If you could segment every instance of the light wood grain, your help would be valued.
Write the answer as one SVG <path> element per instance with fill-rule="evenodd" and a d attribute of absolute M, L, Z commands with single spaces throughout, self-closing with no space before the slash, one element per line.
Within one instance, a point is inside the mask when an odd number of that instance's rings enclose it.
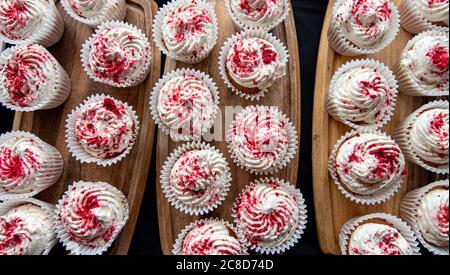
<path fill-rule="evenodd" d="M 61 41 L 49 49 L 49 50 L 66 70 L 72 81 L 72 89 L 69 99 L 61 106 L 51 110 L 39 111 L 31 113 L 16 113 L 12 129 L 29 131 L 36 134 L 46 142 L 54 146 L 61 152 L 64 159 L 64 171 L 62 177 L 55 185 L 38 195 L 39 199 L 55 204 L 71 183 L 81 180 L 88 181 L 105 181 L 117 187 L 124 192 L 128 199 L 130 210 L 130 216 L 128 222 L 109 251 L 110 254 L 127 254 L 138 216 L 147 180 L 148 171 L 151 159 L 155 132 L 155 126 L 149 112 L 149 98 L 152 87 L 160 75 L 161 55 L 154 44 L 153 49 L 152 69 L 146 81 L 137 87 L 129 88 L 113 88 L 90 80 L 83 70 L 80 60 L 80 49 L 85 40 L 92 34 L 93 30 L 87 26 L 77 22 L 67 15 L 58 2 L 58 7 L 64 17 L 65 23 L 65 30 Z M 83 164 L 71 157 L 65 142 L 65 121 L 69 113 L 87 97 L 97 93 L 105 93 L 131 105 L 138 115 L 140 123 L 140 131 L 134 147 L 128 156 L 119 163 L 111 167 L 106 168 L 91 164 Z M 127 0 L 127 12 L 126 21 L 143 30 L 151 40 L 152 15 L 157 11 L 156 3 L 149 0 Z"/>
<path fill-rule="evenodd" d="M 371 58 L 381 61 L 392 69 L 398 61 L 401 53 L 411 35 L 402 29 L 400 31 L 394 42 L 380 52 L 372 55 L 355 57 L 344 57 L 334 52 L 328 45 L 327 33 L 334 0 L 330 0 L 323 26 L 317 63 L 313 118 L 313 143 L 312 147 L 314 203 L 315 207 L 318 238 L 322 252 L 329 254 L 340 254 L 338 237 L 341 226 L 350 218 L 375 212 L 384 212 L 398 215 L 401 200 L 408 191 L 436 180 L 436 176 L 411 163 L 407 162 L 408 175 L 398 193 L 385 203 L 374 206 L 364 206 L 351 202 L 343 196 L 329 175 L 327 165 L 329 153 L 339 138 L 351 129 L 329 117 L 325 108 L 325 97 L 333 74 L 341 65 L 354 58 Z M 434 99 L 426 98 L 415 98 L 399 93 L 397 100 L 395 113 L 390 122 L 381 130 L 391 135 L 395 127 L 411 113 L 423 104 Z M 392 1 L 398 6 L 401 0 Z"/>
<path fill-rule="evenodd" d="M 294 18 L 292 12 L 285 22 L 273 30 L 273 34 L 279 38 L 288 48 L 290 56 L 288 67 L 288 75 L 275 83 L 270 93 L 259 101 L 253 103 L 242 98 L 226 88 L 219 74 L 218 62 L 220 49 L 226 40 L 237 31 L 226 11 L 224 0 L 211 1 L 211 3 L 215 8 L 219 24 L 219 36 L 218 43 L 208 59 L 196 65 L 188 65 L 168 59 L 165 65 L 165 72 L 169 72 L 177 68 L 194 68 L 210 74 L 218 85 L 221 99 L 219 104 L 223 113 L 225 106 L 233 106 L 264 105 L 277 106 L 290 117 L 298 132 L 300 131 L 300 70 L 297 40 Z M 225 141 L 212 142 L 212 144 L 224 154 L 230 166 L 233 179 L 231 189 L 224 203 L 215 211 L 206 216 L 198 217 L 185 215 L 169 205 L 161 190 L 159 180 L 161 167 L 166 159 L 181 143 L 175 143 L 162 132 L 158 130 L 157 147 L 157 180 L 156 187 L 161 245 L 164 254 L 170 254 L 174 242 L 178 234 L 187 224 L 200 218 L 209 217 L 217 217 L 231 221 L 231 211 L 232 205 L 237 196 L 250 181 L 261 177 L 253 176 L 237 167 L 230 158 Z M 293 183 L 297 183 L 298 165 L 298 152 L 288 167 L 272 176 L 287 180 Z M 225 127 L 222 130 L 224 134 L 229 127 Z"/>

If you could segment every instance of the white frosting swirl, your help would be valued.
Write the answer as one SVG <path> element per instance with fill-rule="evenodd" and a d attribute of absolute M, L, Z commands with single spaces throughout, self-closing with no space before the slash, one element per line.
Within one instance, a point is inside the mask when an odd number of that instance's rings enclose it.
<path fill-rule="evenodd" d="M 102 0 L 67 0 L 68 3 L 75 13 L 84 18 L 94 18 L 100 16 L 105 10 L 108 6 L 108 4 L 112 3 L 114 1 Z"/>
<path fill-rule="evenodd" d="M 241 22 L 245 25 L 250 27 L 263 28 L 271 25 L 281 18 L 279 17 L 284 17 L 287 9 L 288 9 L 288 1 L 284 0 L 226 0 L 231 2 L 230 3 L 231 10 L 234 16 Z"/>
<path fill-rule="evenodd" d="M 350 255 L 412 255 L 413 253 L 411 246 L 408 242 L 400 233 L 396 228 L 384 224 L 374 223 L 367 223 L 359 226 L 356 229 L 351 235 L 348 249 Z"/>
<path fill-rule="evenodd" d="M 4 215 L 0 217 L 0 255 L 41 255 L 44 251 L 49 240 L 48 237 L 53 226 L 46 212 L 41 208 L 35 205 L 30 204 L 26 204 L 11 210 Z"/>
<path fill-rule="evenodd" d="M 420 114 L 414 121 L 410 134 L 410 139 L 413 150 L 421 160 L 433 166 L 448 166 L 449 160 L 449 110 L 445 109 L 435 108 L 436 109 L 427 110 Z"/>
<path fill-rule="evenodd" d="M 382 135 L 369 133 L 361 133 L 348 139 L 342 143 L 337 153 L 336 160 L 336 170 L 341 182 L 350 192 L 361 195 L 370 195 L 380 191 L 402 180 L 406 173 L 405 166 L 405 159 L 398 145 L 391 139 Z"/>
<path fill-rule="evenodd" d="M 193 207 L 204 207 L 212 204 L 218 200 L 223 194 L 227 180 L 227 162 L 219 153 L 213 150 L 193 150 L 185 153 L 178 159 L 172 168 L 170 174 L 170 187 L 177 200 L 186 205 Z"/>
<path fill-rule="evenodd" d="M 338 7 L 334 16 L 336 27 L 337 28 L 342 30 L 348 40 L 357 46 L 363 48 L 374 48 L 380 45 L 389 31 L 392 11 L 388 0 L 343 0 L 338 2 Z"/>
<path fill-rule="evenodd" d="M 247 88 L 258 88 L 261 90 L 266 90 L 279 78 L 285 75 L 286 69 L 286 64 L 281 63 L 279 54 L 276 48 L 268 41 L 258 38 L 249 37 L 247 38 L 243 38 L 237 41 L 232 45 L 228 54 L 226 64 L 228 72 L 232 79 L 238 84 Z"/>
<path fill-rule="evenodd" d="M 185 238 L 182 244 L 182 249 L 181 251 L 182 255 L 241 255 L 243 252 L 241 245 L 231 229 L 224 223 L 219 221 L 211 221 L 197 226 L 190 231 Z"/>
<path fill-rule="evenodd" d="M 448 26 L 449 24 L 449 0 L 414 0 L 417 6 L 418 11 L 429 21 L 435 23 L 440 23 L 444 24 Z"/>
<path fill-rule="evenodd" d="M 423 237 L 426 241 L 438 246 L 445 247 L 449 247 L 449 190 L 441 188 L 439 189 L 435 189 L 424 195 L 417 211 L 418 221 L 418 225 Z"/>
<path fill-rule="evenodd" d="M 182 133 L 188 133 L 194 136 L 199 136 L 207 130 L 207 127 L 211 125 L 211 121 L 216 111 L 213 96 L 206 84 L 200 79 L 190 75 L 182 75 L 173 78 L 164 85 L 159 94 L 158 105 L 159 116 L 162 122 L 170 129 L 182 129 Z"/>

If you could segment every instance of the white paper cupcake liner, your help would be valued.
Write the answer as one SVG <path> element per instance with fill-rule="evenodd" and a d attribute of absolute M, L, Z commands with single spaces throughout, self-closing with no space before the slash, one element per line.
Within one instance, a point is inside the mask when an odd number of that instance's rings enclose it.
<path fill-rule="evenodd" d="M 184 68 L 182 69 L 178 69 L 163 76 L 154 87 L 150 99 L 150 111 L 155 122 L 161 130 L 175 141 L 183 141 L 198 140 L 212 128 L 218 113 L 220 111 L 219 106 L 220 97 L 219 95 L 219 91 L 216 84 L 212 78 L 207 74 L 197 70 Z M 192 133 L 187 134 L 183 132 L 188 129 L 176 128 L 178 129 L 169 128 L 161 119 L 158 109 L 159 99 L 160 93 L 165 84 L 172 79 L 182 75 L 191 75 L 203 81 L 211 92 L 214 102 L 214 112 L 212 117 L 207 121 L 199 136 Z M 181 134 L 179 131 L 181 129 Z"/>
<path fill-rule="evenodd" d="M 166 46 L 164 41 L 164 37 L 162 31 L 162 27 L 165 26 L 164 20 L 167 14 L 178 5 L 184 3 L 190 3 L 194 0 L 173 0 L 167 4 L 165 4 L 160 8 L 155 17 L 153 23 L 153 38 L 158 48 L 167 56 L 172 59 L 188 64 L 195 64 L 200 62 L 206 59 L 210 54 L 212 50 L 217 43 L 218 37 L 218 23 L 217 16 L 213 7 L 208 3 L 203 0 L 195 0 L 198 6 L 199 6 L 206 10 L 211 17 L 212 21 L 213 29 L 213 37 L 212 42 L 204 52 L 196 57 L 192 56 L 186 56 L 178 55 L 170 51 Z"/>
<path fill-rule="evenodd" d="M 410 161 L 420 166 L 429 171 L 439 174 L 449 174 L 449 168 L 448 163 L 438 168 L 432 166 L 424 162 L 417 154 L 414 149 L 410 140 L 410 131 L 412 126 L 419 115 L 425 111 L 436 108 L 440 108 L 449 109 L 449 101 L 437 100 L 424 105 L 418 109 L 410 115 L 401 123 L 397 126 L 394 132 L 393 137 L 401 148 L 406 158 Z"/>
<path fill-rule="evenodd" d="M 423 237 L 420 229 L 418 224 L 418 220 L 417 211 L 423 197 L 434 188 L 441 186 L 449 187 L 449 179 L 443 180 L 432 183 L 425 186 L 412 191 L 406 194 L 401 203 L 400 210 L 400 214 L 402 219 L 406 221 L 412 228 L 416 235 L 420 243 L 429 251 L 436 255 L 449 255 L 449 247 L 442 247 L 438 246 L 426 241 Z"/>
<path fill-rule="evenodd" d="M 226 86 L 230 89 L 235 93 L 244 98 L 248 100 L 255 101 L 259 100 L 262 97 L 270 90 L 270 87 L 266 89 L 262 90 L 258 93 L 252 94 L 246 93 L 241 91 L 231 83 L 227 72 L 227 68 L 226 64 L 228 55 L 231 48 L 238 40 L 251 37 L 258 38 L 262 39 L 267 41 L 273 45 L 277 51 L 279 55 L 280 64 L 284 66 L 284 76 L 286 73 L 286 68 L 289 58 L 289 54 L 287 49 L 285 45 L 277 38 L 271 34 L 263 30 L 249 29 L 233 35 L 225 42 L 220 51 L 219 58 L 219 72 Z"/>
<path fill-rule="evenodd" d="M 231 6 L 231 0 L 225 0 L 225 3 L 226 9 L 235 26 L 240 30 L 250 29 L 254 29 L 256 28 L 254 27 L 247 26 L 245 23 L 238 19 L 232 11 Z M 286 9 L 283 15 L 279 17 L 275 21 L 268 25 L 263 27 L 257 27 L 256 29 L 261 29 L 265 31 L 269 32 L 279 25 L 280 24 L 288 17 L 290 10 L 290 6 L 289 1 L 281 0 L 287 2 L 285 3 Z"/>
<path fill-rule="evenodd" d="M 185 144 L 176 149 L 167 159 L 164 164 L 161 171 L 160 182 L 163 193 L 173 207 L 182 212 L 188 215 L 193 215 L 197 216 L 206 214 L 212 211 L 223 203 L 230 189 L 232 179 L 230 169 L 227 164 L 224 177 L 227 180 L 217 179 L 223 187 L 221 193 L 216 195 L 219 197 L 208 205 L 202 206 L 195 206 L 186 204 L 176 198 L 176 194 L 174 194 L 170 184 L 170 175 L 173 167 L 178 160 L 184 153 L 195 150 L 211 150 L 217 152 L 226 162 L 226 160 L 222 153 L 213 146 L 205 143 L 195 142 Z"/>
<path fill-rule="evenodd" d="M 67 73 L 55 58 L 43 47 L 39 45 L 35 44 L 34 46 L 38 48 L 42 51 L 46 53 L 53 64 L 55 71 L 55 81 L 54 86 L 52 91 L 48 93 L 47 97 L 43 98 L 39 103 L 33 106 L 23 107 L 17 106 L 9 102 L 9 95 L 7 91 L 0 88 L 0 103 L 7 108 L 14 111 L 25 112 L 30 112 L 38 110 L 50 109 L 55 108 L 59 106 L 65 102 L 69 95 L 71 91 L 71 81 Z M 7 62 L 8 57 L 18 50 L 27 46 L 25 44 L 11 47 L 3 51 L 0 57 L 0 64 L 3 65 Z"/>
<path fill-rule="evenodd" d="M 286 115 L 274 107 L 263 106 L 257 105 L 259 106 L 250 106 L 246 108 L 240 113 L 236 117 L 236 118 L 230 126 L 227 134 L 226 139 L 228 146 L 230 156 L 233 160 L 240 168 L 257 175 L 267 175 L 275 173 L 289 164 L 297 153 L 298 145 L 298 136 L 295 127 Z M 267 108 L 274 109 L 278 112 L 281 119 L 284 123 L 287 131 L 289 139 L 289 143 L 286 155 L 283 159 L 279 159 L 276 164 L 271 168 L 267 170 L 263 171 L 254 168 L 250 168 L 241 160 L 236 156 L 234 149 L 232 145 L 232 138 L 234 125 L 244 117 L 249 114 L 255 112 L 256 109 Z"/>
<path fill-rule="evenodd" d="M 21 199 L 15 199 L 6 201 L 0 203 L 0 216 L 4 215 L 11 210 L 20 206 L 28 204 L 32 204 L 37 206 L 44 210 L 47 215 L 50 224 L 53 225 L 54 223 L 54 213 L 55 207 L 48 203 L 32 198 L 25 198 Z M 41 255 L 48 255 L 49 253 L 57 242 L 55 230 L 51 228 L 48 233 L 46 237 L 46 243 L 44 251 Z"/>
<path fill-rule="evenodd" d="M 407 240 L 412 250 L 414 255 L 420 255 L 420 251 L 419 244 L 415 235 L 411 228 L 403 221 L 399 218 L 395 216 L 389 214 L 383 213 L 374 213 L 367 215 L 353 218 L 346 222 L 342 227 L 339 236 L 339 242 L 341 250 L 341 255 L 347 255 L 348 247 L 351 235 L 356 229 L 357 227 L 361 225 L 365 222 L 374 219 L 381 219 L 386 221 L 391 224 L 394 228 L 398 230 L 403 237 Z"/>
<path fill-rule="evenodd" d="M 417 34 L 423 31 L 429 30 L 442 27 L 429 21 L 421 14 L 415 2 L 417 0 L 403 0 L 399 6 L 399 10 L 401 18 L 401 26 L 408 32 L 413 34 Z"/>
<path fill-rule="evenodd" d="M 216 219 L 211 218 L 207 219 L 203 219 L 193 222 L 188 225 L 179 233 L 177 238 L 173 246 L 172 253 L 174 255 L 182 255 L 182 248 L 184 240 L 191 230 L 195 228 L 201 224 L 207 224 L 213 222 L 220 222 L 226 225 L 226 227 L 234 233 L 238 240 L 241 245 L 242 251 L 242 255 L 248 255 L 248 249 L 245 245 L 245 238 L 243 234 L 233 225 L 227 221 L 222 219 L 214 218 Z"/>
<path fill-rule="evenodd" d="M 400 27 L 400 16 L 398 11 L 395 5 L 389 0 L 389 9 L 392 11 L 390 21 L 389 31 L 378 45 L 378 46 L 371 48 L 361 48 L 357 46 L 347 39 L 345 34 L 339 25 L 335 20 L 337 12 L 339 5 L 343 0 L 337 0 L 333 8 L 332 19 L 331 17 L 328 33 L 328 41 L 330 46 L 338 53 L 344 56 L 366 55 L 375 53 L 380 51 L 390 44 L 395 38 L 399 31 Z"/>
<path fill-rule="evenodd" d="M 54 222 L 57 238 L 70 253 L 72 255 L 101 255 L 109 248 L 120 233 L 127 222 L 129 217 L 129 208 L 127 199 L 121 191 L 115 187 L 105 182 L 90 182 L 78 181 L 67 187 L 67 190 L 59 200 L 55 206 L 54 217 Z M 124 210 L 123 216 L 121 220 L 116 221 L 115 229 L 107 243 L 101 246 L 94 247 L 82 244 L 72 240 L 70 236 L 66 231 L 60 217 L 62 205 L 67 198 L 74 187 L 79 188 L 90 186 L 94 187 L 99 186 L 104 187 L 117 194 L 121 197 L 122 203 Z"/>
<path fill-rule="evenodd" d="M 126 13 L 126 0 L 111 0 L 107 1 L 108 7 L 104 8 L 102 12 L 97 16 L 93 18 L 88 18 L 82 17 L 75 12 L 68 2 L 68 0 L 61 0 L 61 4 L 67 14 L 77 21 L 87 25 L 91 27 L 91 28 L 95 28 L 103 22 L 113 20 L 117 20 L 121 21 L 125 19 Z"/>
<path fill-rule="evenodd" d="M 134 145 L 136 141 L 137 136 L 139 132 L 139 124 L 138 117 L 135 111 L 128 104 L 121 101 L 110 96 L 102 94 L 96 94 L 85 99 L 83 103 L 69 114 L 66 120 L 66 136 L 65 134 L 66 141 L 69 151 L 75 159 L 83 163 L 95 163 L 104 167 L 113 165 L 117 163 L 127 156 L 130 152 Z M 106 98 L 110 98 L 116 101 L 123 103 L 127 111 L 131 115 L 134 125 L 134 130 L 133 137 L 127 149 L 119 155 L 113 158 L 105 159 L 101 159 L 87 153 L 80 143 L 77 140 L 75 136 L 75 126 L 77 121 L 77 117 L 79 113 L 92 103 L 98 102 Z"/>
<path fill-rule="evenodd" d="M 54 184 L 58 181 L 61 176 L 63 171 L 64 163 L 63 159 L 59 151 L 54 147 L 48 144 L 35 135 L 28 132 L 20 131 L 13 131 L 0 135 L 0 148 L 3 143 L 15 137 L 19 136 L 27 138 L 31 138 L 36 141 L 40 143 L 41 146 L 45 147 L 45 153 L 47 156 L 44 161 L 41 165 L 40 171 L 36 172 L 35 178 L 32 184 L 34 190 L 30 192 L 20 193 L 14 193 L 6 192 L 0 189 L 0 201 L 5 200 L 15 200 L 24 199 L 32 197 L 46 189 Z"/>
<path fill-rule="evenodd" d="M 57 9 L 54 0 L 48 0 L 49 4 L 49 8 L 46 12 L 46 15 L 43 21 L 41 26 L 26 39 L 16 40 L 11 39 L 0 34 L 0 39 L 9 44 L 39 44 L 45 47 L 49 47 L 53 45 L 58 42 L 61 38 L 64 30 L 64 23 L 63 18 Z"/>
<path fill-rule="evenodd" d="M 108 21 L 104 22 L 96 28 L 94 33 L 85 41 L 81 48 L 81 62 L 84 70 L 90 79 L 113 87 L 124 88 L 137 86 L 146 80 L 151 68 L 152 54 L 152 47 L 147 37 L 144 32 L 135 26 L 125 22 L 117 21 Z M 110 79 L 105 79 L 95 76 L 90 67 L 89 57 L 92 44 L 98 35 L 106 29 L 111 28 L 116 28 L 120 27 L 125 28 L 132 30 L 145 40 L 146 44 L 145 47 L 146 53 L 145 58 L 145 62 L 141 72 L 136 76 L 133 77 L 122 83 L 118 83 Z"/>
<path fill-rule="evenodd" d="M 348 62 L 341 66 L 334 75 L 330 83 L 330 87 L 326 99 L 326 107 L 330 115 L 336 120 L 341 122 L 354 129 L 367 130 L 378 129 L 389 122 L 394 113 L 396 100 L 398 92 L 397 88 L 398 88 L 396 79 L 391 70 L 384 64 L 378 61 L 371 59 L 356 59 Z M 385 78 L 390 88 L 392 94 L 389 113 L 383 117 L 383 119 L 374 124 L 357 124 L 345 118 L 345 114 L 342 114 L 339 109 L 331 100 L 335 90 L 339 88 L 336 83 L 345 73 L 352 69 L 359 68 L 362 67 L 370 68 L 374 69 Z"/>
<path fill-rule="evenodd" d="M 334 146 L 330 154 L 328 162 L 328 167 L 329 173 L 340 192 L 348 199 L 353 202 L 364 205 L 372 205 L 379 204 L 384 202 L 390 198 L 398 191 L 402 184 L 405 178 L 402 178 L 381 190 L 369 195 L 361 195 L 353 193 L 347 190 L 339 180 L 338 173 L 336 169 L 336 162 L 338 151 L 341 145 L 347 140 L 355 136 L 360 133 L 368 133 L 375 134 L 391 139 L 391 137 L 380 131 L 371 129 L 372 130 L 353 130 L 347 133 L 338 140 Z"/>
<path fill-rule="evenodd" d="M 233 205 L 232 213 L 232 217 L 237 228 L 241 233 L 244 237 L 244 244 L 252 250 L 258 253 L 263 254 L 271 255 L 284 253 L 294 246 L 297 242 L 298 243 L 306 228 L 307 218 L 307 213 L 305 201 L 301 192 L 301 191 L 294 186 L 289 183 L 277 178 L 268 178 L 267 177 L 255 181 L 250 183 L 239 195 Z M 240 225 L 238 217 L 237 219 L 238 202 L 242 200 L 242 196 L 244 195 L 247 190 L 259 184 L 265 184 L 269 182 L 275 183 L 289 191 L 296 199 L 297 205 L 299 209 L 300 213 L 299 222 L 295 231 L 293 235 L 287 241 L 276 246 L 270 247 L 263 246 L 252 243 L 244 234 L 244 229 Z"/>
<path fill-rule="evenodd" d="M 410 96 L 427 96 L 431 97 L 440 96 L 449 96 L 449 90 L 437 90 L 439 89 L 427 90 L 423 89 L 408 73 L 410 69 L 401 65 L 401 62 L 407 51 L 411 49 L 415 45 L 417 41 L 421 39 L 425 36 L 440 36 L 444 35 L 449 37 L 449 33 L 448 28 L 437 28 L 420 33 L 409 41 L 404 49 L 398 62 L 395 69 L 395 74 L 397 78 L 399 86 L 399 90 L 403 93 Z"/>

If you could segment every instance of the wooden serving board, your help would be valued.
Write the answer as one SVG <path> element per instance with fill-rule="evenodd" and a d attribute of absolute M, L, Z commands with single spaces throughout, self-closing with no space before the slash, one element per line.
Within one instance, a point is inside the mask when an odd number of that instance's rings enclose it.
<path fill-rule="evenodd" d="M 152 154 L 153 144 L 155 133 L 155 126 L 149 111 L 149 99 L 151 90 L 160 75 L 161 56 L 153 42 L 152 69 L 146 81 L 137 87 L 129 88 L 115 88 L 90 80 L 83 70 L 80 59 L 80 49 L 85 40 L 94 32 L 91 28 L 76 21 L 66 14 L 58 2 L 58 7 L 65 20 L 65 29 L 62 39 L 49 50 L 66 70 L 72 80 L 72 91 L 67 101 L 60 107 L 49 110 L 26 113 L 16 112 L 13 129 L 32 132 L 48 143 L 55 146 L 61 153 L 64 159 L 64 171 L 60 180 L 54 185 L 37 196 L 41 200 L 55 204 L 66 190 L 68 185 L 80 180 L 89 181 L 105 181 L 119 188 L 128 198 L 130 210 L 130 216 L 128 222 L 109 251 L 110 254 L 127 254 L 138 216 L 147 180 L 148 171 Z M 117 164 L 106 168 L 91 164 L 82 164 L 70 155 L 65 140 L 65 121 L 68 115 L 75 108 L 87 97 L 97 93 L 105 93 L 131 105 L 138 115 L 140 124 L 140 131 L 133 149 L 127 157 Z M 144 31 L 150 40 L 152 36 L 151 33 L 152 19 L 157 9 L 156 3 L 149 0 L 127 0 L 127 10 L 126 21 L 136 26 Z"/>
<path fill-rule="evenodd" d="M 325 18 L 321 36 L 316 75 L 313 120 L 313 145 L 312 149 L 314 202 L 318 237 L 322 252 L 329 254 L 340 254 L 338 236 L 342 225 L 351 218 L 375 212 L 384 212 L 399 215 L 400 202 L 404 195 L 411 190 L 427 184 L 439 178 L 435 174 L 426 171 L 417 165 L 407 162 L 408 175 L 398 193 L 386 202 L 375 206 L 367 206 L 353 203 L 342 195 L 329 175 L 327 165 L 329 154 L 339 138 L 352 129 L 345 125 L 332 119 L 328 114 L 325 107 L 325 100 L 331 78 L 340 66 L 353 58 L 371 58 L 381 61 L 393 70 L 407 42 L 413 36 L 401 29 L 393 43 L 380 52 L 372 55 L 353 57 L 345 57 L 336 53 L 328 45 L 327 33 L 335 0 L 330 0 Z M 397 125 L 420 106 L 436 98 L 415 98 L 399 93 L 396 104 L 395 113 L 391 120 L 381 131 L 391 135 Z M 402 0 L 392 0 L 398 6 Z"/>
<path fill-rule="evenodd" d="M 165 68 L 166 73 L 178 68 L 193 68 L 208 73 L 215 81 L 218 86 L 220 94 L 220 108 L 223 115 L 223 126 L 222 133 L 225 134 L 229 125 L 225 125 L 225 117 L 224 112 L 225 106 L 240 106 L 245 107 L 251 105 L 265 105 L 276 106 L 289 117 L 299 133 L 300 129 L 300 71 L 298 47 L 294 17 L 291 11 L 287 20 L 272 31 L 288 48 L 290 56 L 287 76 L 275 82 L 272 91 L 258 101 L 252 102 L 244 99 L 227 88 L 224 83 L 219 73 L 219 52 L 225 41 L 237 31 L 226 10 L 224 0 L 208 0 L 214 6 L 217 14 L 219 27 L 219 35 L 218 42 L 208 59 L 196 65 L 189 65 L 169 59 L 166 61 Z M 246 185 L 255 179 L 261 178 L 261 176 L 255 176 L 238 168 L 231 158 L 225 141 L 211 143 L 224 154 L 227 159 L 233 178 L 230 192 L 222 205 L 210 214 L 203 216 L 190 216 L 183 214 L 170 205 L 161 190 L 159 179 L 161 169 L 168 156 L 183 143 L 175 143 L 166 135 L 162 131 L 158 131 L 157 146 L 157 176 L 156 180 L 159 226 L 162 250 L 164 254 L 171 254 L 172 246 L 181 230 L 188 224 L 198 219 L 207 217 L 222 218 L 231 222 L 231 211 L 234 201 Z M 298 151 L 293 160 L 288 167 L 273 175 L 296 185 L 298 170 Z"/>

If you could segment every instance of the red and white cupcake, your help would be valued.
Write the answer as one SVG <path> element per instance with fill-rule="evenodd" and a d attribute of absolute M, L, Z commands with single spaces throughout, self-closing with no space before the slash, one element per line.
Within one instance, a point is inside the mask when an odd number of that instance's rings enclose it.
<path fill-rule="evenodd" d="M 111 97 L 97 94 L 86 99 L 82 105 L 73 110 L 66 121 L 66 141 L 70 151 L 75 158 L 83 163 L 95 163 L 99 165 L 108 166 L 115 164 L 124 158 L 131 150 L 135 142 L 136 137 L 139 130 L 139 124 L 137 116 L 134 110 L 125 103 Z"/>
<path fill-rule="evenodd" d="M 287 251 L 297 243 L 301 237 L 306 226 L 307 219 L 305 202 L 300 191 L 289 183 L 282 180 L 271 178 L 265 178 L 249 184 L 235 201 L 232 214 L 238 230 L 242 232 L 247 246 L 251 249 L 259 253 L 266 254 L 278 254 Z"/>
<path fill-rule="evenodd" d="M 57 9 L 53 0 L 2 0 L 0 3 L 0 39 L 10 44 L 30 44 L 34 43 L 49 47 L 59 41 L 64 30 L 64 22 L 62 17 Z"/>
<path fill-rule="evenodd" d="M 331 153 L 329 158 L 328 167 L 330 174 L 341 193 L 347 198 L 355 202 L 368 205 L 381 203 L 385 201 L 396 193 L 400 187 L 407 173 L 405 161 L 405 158 L 399 146 L 389 137 L 379 131 L 371 130 L 349 132 L 338 140 Z"/>
<path fill-rule="evenodd" d="M 392 72 L 389 68 L 382 63 L 371 59 L 365 59 L 363 60 L 354 60 L 345 64 L 336 72 L 331 81 L 326 100 L 326 106 L 329 113 L 333 118 L 355 129 L 378 129 L 388 122 L 393 115 L 397 93 L 397 82 Z"/>
<path fill-rule="evenodd" d="M 171 58 L 185 63 L 192 64 L 199 63 L 209 56 L 218 39 L 218 32 L 217 17 L 213 7 L 204 0 L 174 0 L 160 8 L 155 18 L 153 25 L 153 34 L 156 44 L 164 54 Z"/>
<path fill-rule="evenodd" d="M 34 44 L 28 45 L 20 45 L 9 48 L 2 52 L 0 58 L 0 103 L 9 109 L 16 111 L 24 112 L 54 108 L 62 104 L 69 96 L 71 89 L 71 82 L 69 76 L 55 58 L 42 46 Z"/>
<path fill-rule="evenodd" d="M 417 34 L 423 31 L 434 29 L 443 26 L 449 27 L 449 0 L 403 0 L 399 7 L 400 14 L 402 19 L 401 24 L 404 29 L 413 34 Z"/>
<path fill-rule="evenodd" d="M 123 21 L 126 15 L 126 0 L 61 0 L 61 3 L 66 12 L 74 19 L 93 28 L 95 28 L 102 23 L 108 21 L 112 20 L 116 20 Z"/>
<path fill-rule="evenodd" d="M 196 256 L 225 255 L 247 255 L 247 248 L 243 245 L 244 241 L 243 235 L 231 224 L 223 220 L 215 219 L 202 219 L 187 225 L 180 233 L 174 245 L 172 252 L 175 255 Z"/>
<path fill-rule="evenodd" d="M 152 57 L 152 50 L 151 45 L 147 37 L 141 30 L 134 26 L 124 22 L 114 21 L 103 22 L 96 30 L 94 34 L 83 44 L 81 51 L 81 59 L 84 70 L 90 78 L 96 81 L 116 87 L 132 87 L 141 84 L 147 77 L 150 70 Z"/>
<path fill-rule="evenodd" d="M 286 19 L 289 13 L 290 5 L 288 0 L 226 0 L 225 2 L 228 13 L 237 27 L 241 29 L 250 28 L 255 28 L 262 29 L 269 31 L 276 27 Z"/>
<path fill-rule="evenodd" d="M 87 182 L 79 181 L 68 187 L 68 189 L 57 203 L 55 213 L 55 222 L 57 237 L 71 254 L 80 255 L 99 255 L 105 252 L 109 248 L 128 220 L 129 212 L 127 199 L 123 193 L 112 185 L 102 182 Z"/>
<path fill-rule="evenodd" d="M 213 127 L 219 108 L 219 91 L 213 79 L 208 75 L 202 72 L 190 69 L 178 69 L 167 74 L 154 86 L 150 100 L 150 107 L 153 118 L 161 129 L 174 140 L 198 140 Z"/>
<path fill-rule="evenodd" d="M 212 211 L 220 205 L 224 200 L 230 188 L 231 178 L 231 174 L 227 162 L 222 153 L 214 147 L 204 143 L 192 143 L 184 144 L 171 154 L 164 164 L 161 173 L 160 181 L 163 192 L 172 206 L 184 213 L 190 215 L 203 215 Z"/>
<path fill-rule="evenodd" d="M 368 54 L 373 54 L 383 49 L 393 41 L 399 30 L 400 26 L 400 20 L 398 11 L 394 4 L 389 0 L 337 0 L 334 5 L 333 12 L 328 32 L 328 40 L 331 47 L 338 53 L 342 55 L 349 56 Z"/>
<path fill-rule="evenodd" d="M 289 56 L 286 48 L 281 41 L 272 35 L 262 30 L 247 30 L 234 35 L 227 40 L 221 50 L 219 64 L 219 68 L 221 76 L 228 88 L 242 97 L 253 100 L 257 100 L 270 90 L 276 81 L 286 75 L 286 68 Z"/>
<path fill-rule="evenodd" d="M 401 123 L 397 127 L 394 134 L 394 137 L 402 149 L 406 157 L 412 162 L 432 172 L 440 174 L 449 174 L 449 102 L 440 100 L 431 102 L 421 107 L 409 116 Z"/>
<path fill-rule="evenodd" d="M 0 255 L 47 255 L 56 243 L 56 236 L 53 223 L 53 216 L 54 206 L 35 199 L 29 198 L 30 199 L 10 200 L 0 203 Z"/>
<path fill-rule="evenodd" d="M 0 200 L 15 199 L 30 197 L 35 195 L 56 183 L 61 176 L 63 169 L 63 160 L 61 155 L 57 149 L 43 141 L 31 133 L 19 131 L 15 131 L 0 135 Z"/>
<path fill-rule="evenodd" d="M 448 29 L 432 30 L 421 33 L 410 40 L 403 51 L 400 59 L 395 71 L 399 84 L 399 89 L 401 92 L 411 96 L 449 96 L 449 34 Z"/>

